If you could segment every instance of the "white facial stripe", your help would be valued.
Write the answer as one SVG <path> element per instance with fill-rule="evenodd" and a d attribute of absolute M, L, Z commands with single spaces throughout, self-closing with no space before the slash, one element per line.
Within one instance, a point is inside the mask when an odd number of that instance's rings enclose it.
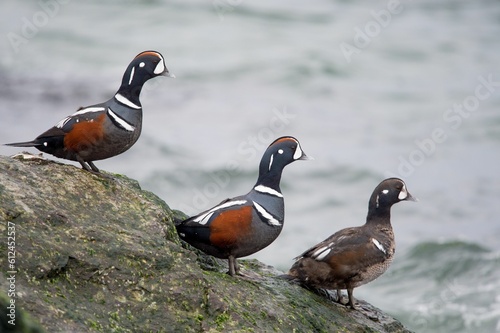
<path fill-rule="evenodd" d="M 270 171 L 271 169 L 274 157 L 274 155 L 271 155 L 270 160 L 269 166 L 268 170 Z"/>
<path fill-rule="evenodd" d="M 386 254 L 386 251 L 380 242 L 374 238 L 371 238 L 371 240 L 376 247 L 385 254 Z"/>
<path fill-rule="evenodd" d="M 399 201 L 400 200 L 403 200 L 407 198 L 408 197 L 408 193 L 406 189 L 406 185 L 405 187 L 404 184 L 398 196 Z"/>
<path fill-rule="evenodd" d="M 261 206 L 254 201 L 253 200 L 253 204 L 256 209 L 266 220 L 268 224 L 276 226 L 281 226 L 281 223 L 276 219 L 268 212 Z"/>
<path fill-rule="evenodd" d="M 133 103 L 122 95 L 121 94 L 117 94 L 114 96 L 117 101 L 122 104 L 134 109 L 141 109 L 141 107 Z"/>
<path fill-rule="evenodd" d="M 164 63 L 163 58 L 160 57 L 160 61 L 159 62 L 154 70 L 154 74 L 156 74 L 158 75 L 164 72 L 165 71 L 165 67 Z"/>
<path fill-rule="evenodd" d="M 193 221 L 200 223 L 198 224 L 203 224 L 203 225 L 207 223 L 213 213 L 217 210 L 227 208 L 233 206 L 242 205 L 246 203 L 248 201 L 244 200 L 238 200 L 234 201 L 230 201 L 220 205 L 214 207 L 205 213 L 195 218 Z"/>
<path fill-rule="evenodd" d="M 282 199 L 283 195 L 281 193 L 273 189 L 263 185 L 259 185 L 254 188 L 255 191 L 268 194 L 278 197 L 281 197 Z"/>
<path fill-rule="evenodd" d="M 64 126 L 72 117 L 88 113 L 97 112 L 101 112 L 105 110 L 105 108 L 101 107 L 90 107 L 86 108 L 79 110 L 70 116 L 67 117 L 58 122 L 55 126 L 55 127 L 60 128 L 64 127 Z"/>
<path fill-rule="evenodd" d="M 108 115 L 113 118 L 114 121 L 118 123 L 121 127 L 127 131 L 132 132 L 135 130 L 135 127 L 131 125 L 116 114 L 109 108 L 108 109 Z"/>
<path fill-rule="evenodd" d="M 299 143 L 300 142 L 297 142 L 297 146 L 294 154 L 293 157 L 294 160 L 297 160 L 301 158 L 303 154 L 303 152 Z"/>

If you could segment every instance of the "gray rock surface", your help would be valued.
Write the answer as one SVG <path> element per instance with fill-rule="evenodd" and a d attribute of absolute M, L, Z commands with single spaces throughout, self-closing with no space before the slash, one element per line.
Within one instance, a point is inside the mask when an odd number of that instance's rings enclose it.
<path fill-rule="evenodd" d="M 179 241 L 172 221 L 175 214 L 183 214 L 171 210 L 165 202 L 150 192 L 142 190 L 137 182 L 122 175 L 104 173 L 106 177 L 95 175 L 72 166 L 49 161 L 32 155 L 21 155 L 16 158 L 0 156 L 0 232 L 5 240 L 8 225 L 15 226 L 15 277 L 17 324 L 25 320 L 30 324 L 3 327 L 14 332 L 41 332 L 40 327 L 47 332 L 409 332 L 402 324 L 369 304 L 358 299 L 361 311 L 354 311 L 277 277 L 282 273 L 255 260 L 240 260 L 243 272 L 252 278 L 232 278 L 226 274 L 226 263 L 207 256 Z M 7 254 L 7 242 L 0 243 L 1 263 L 4 273 L 0 277 L 2 309 L 8 300 L 6 293 L 9 288 Z"/>

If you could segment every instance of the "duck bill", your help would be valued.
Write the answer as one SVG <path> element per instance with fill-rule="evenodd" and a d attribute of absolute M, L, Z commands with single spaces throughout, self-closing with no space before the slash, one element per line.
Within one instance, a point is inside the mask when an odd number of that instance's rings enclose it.
<path fill-rule="evenodd" d="M 172 78 L 176 78 L 176 76 L 168 71 L 167 69 L 166 71 L 161 74 L 163 76 Z"/>
<path fill-rule="evenodd" d="M 419 199 L 413 196 L 408 192 L 407 195 L 408 195 L 406 199 L 404 200 L 418 202 L 419 200 Z"/>
<path fill-rule="evenodd" d="M 402 199 L 408 201 L 413 201 L 417 202 L 418 200 L 419 199 L 410 194 L 410 192 L 406 192 L 406 198 Z"/>
<path fill-rule="evenodd" d="M 300 160 L 314 160 L 314 158 L 305 154 L 304 152 L 301 157 L 297 159 Z"/>

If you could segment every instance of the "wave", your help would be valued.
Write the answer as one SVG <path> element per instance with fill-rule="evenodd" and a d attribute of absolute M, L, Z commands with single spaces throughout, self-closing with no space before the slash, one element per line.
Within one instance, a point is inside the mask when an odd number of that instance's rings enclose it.
<path fill-rule="evenodd" d="M 500 287 L 500 253 L 494 252 L 479 244 L 457 241 L 427 242 L 418 244 L 396 260 L 385 277 L 373 284 L 370 290 L 370 294 L 378 296 L 383 304 L 375 303 L 402 321 L 409 328 L 418 332 L 470 332 L 474 330 L 482 332 L 498 332 L 500 328 L 500 296 L 497 291 Z"/>

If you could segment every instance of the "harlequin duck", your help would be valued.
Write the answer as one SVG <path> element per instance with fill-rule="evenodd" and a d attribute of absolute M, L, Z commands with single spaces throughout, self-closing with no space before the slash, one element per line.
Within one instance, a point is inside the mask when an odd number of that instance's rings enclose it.
<path fill-rule="evenodd" d="M 143 86 L 149 79 L 159 76 L 167 76 L 174 77 L 166 68 L 163 56 L 157 51 L 146 51 L 137 55 L 128 66 L 123 76 L 121 86 L 113 97 L 106 102 L 81 108 L 75 113 L 63 119 L 54 126 L 40 135 L 34 141 L 5 144 L 9 146 L 26 147 L 34 147 L 41 151 L 48 153 L 60 158 L 78 161 L 86 171 L 100 172 L 92 161 L 105 159 L 122 153 L 127 150 L 138 140 L 142 126 L 142 108 L 139 98 Z"/>
<path fill-rule="evenodd" d="M 405 183 L 399 178 L 390 178 L 381 182 L 375 189 L 370 198 L 366 223 L 362 226 L 343 229 L 337 232 L 322 242 L 309 249 L 296 258 L 295 262 L 285 277 L 291 280 L 296 280 L 306 286 L 315 288 L 336 289 L 339 303 L 341 300 L 341 294 L 340 289 L 347 289 L 349 299 L 347 304 L 355 309 L 353 289 L 374 280 L 387 270 L 393 259 L 395 248 L 394 236 L 390 220 L 390 211 L 392 205 L 404 200 L 417 201 L 407 190 Z"/>
<path fill-rule="evenodd" d="M 282 230 L 284 221 L 284 200 L 280 188 L 280 180 L 284 167 L 294 161 L 309 159 L 303 151 L 298 140 L 289 136 L 277 138 L 267 149 L 260 162 L 258 179 L 255 185 L 247 194 L 222 201 L 221 203 L 197 215 L 180 222 L 176 225 L 177 231 L 181 239 L 208 254 L 223 259 L 228 259 L 229 273 L 232 277 L 239 272 L 236 258 L 250 255 L 266 247 L 276 239 Z"/>

